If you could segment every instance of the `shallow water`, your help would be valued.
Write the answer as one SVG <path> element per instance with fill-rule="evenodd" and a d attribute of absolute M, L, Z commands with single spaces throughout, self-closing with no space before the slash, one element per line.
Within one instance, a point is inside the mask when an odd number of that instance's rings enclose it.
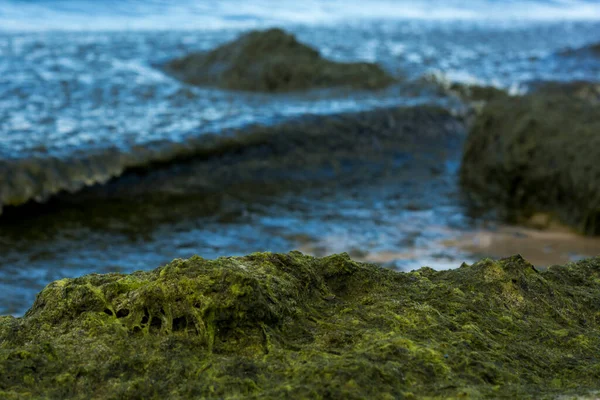
<path fill-rule="evenodd" d="M 261 251 L 287 251 L 295 248 L 318 255 L 348 250 L 355 258 L 403 269 L 429 265 L 435 268 L 455 267 L 478 256 L 501 254 L 446 241 L 474 231 L 480 222 L 467 216 L 455 179 L 460 156 L 460 135 L 442 146 L 423 147 L 380 165 L 372 162 L 362 165 L 370 174 L 356 175 L 353 165 L 325 166 L 311 174 L 295 165 L 276 179 L 270 169 L 258 178 L 259 195 L 245 196 L 246 187 L 237 182 L 219 189 L 214 179 L 241 173 L 235 157 L 218 161 L 233 165 L 228 171 L 208 164 L 196 168 L 194 179 L 185 165 L 158 174 L 153 163 L 194 153 L 204 134 L 225 135 L 253 124 L 273 125 L 308 114 L 330 114 L 401 105 L 436 104 L 460 110 L 458 102 L 420 79 L 425 76 L 471 83 L 491 84 L 517 91 L 533 80 L 600 80 L 600 60 L 560 55 L 559 51 L 600 41 L 600 7 L 594 2 L 571 2 L 569 9 L 559 2 L 516 3 L 512 8 L 501 2 L 474 2 L 467 8 L 460 2 L 395 3 L 380 1 L 369 16 L 361 14 L 357 3 L 312 2 L 282 2 L 267 15 L 263 3 L 227 1 L 216 7 L 188 3 L 144 2 L 3 2 L 0 9 L 0 131 L 0 199 L 6 194 L 22 165 L 53 165 L 52 190 L 76 190 L 126 174 L 102 188 L 89 190 L 82 198 L 62 193 L 47 206 L 8 207 L 0 220 L 0 314 L 21 314 L 31 303 L 36 292 L 52 280 L 93 272 L 128 271 L 153 268 L 174 258 L 199 254 L 207 258 Z M 189 87 L 165 75 L 153 65 L 191 51 L 207 50 L 232 39 L 247 28 L 282 25 L 329 58 L 345 61 L 375 61 L 399 78 L 402 83 L 380 92 L 352 92 L 340 89 L 281 95 L 262 95 Z M 31 187 L 28 197 L 42 199 L 55 193 L 38 190 L 40 177 L 26 170 Z M 600 250 L 595 241 L 583 250 L 573 247 L 569 259 Z M 190 193 L 201 173 L 212 190 Z M 152 198 L 136 211 L 131 208 L 138 191 Z M 278 190 L 280 179 L 298 180 L 296 187 Z M 517 243 L 502 251 L 513 252 L 531 244 Z M 78 176 L 65 172 L 75 164 Z M 126 172 L 134 166 L 143 172 Z"/>

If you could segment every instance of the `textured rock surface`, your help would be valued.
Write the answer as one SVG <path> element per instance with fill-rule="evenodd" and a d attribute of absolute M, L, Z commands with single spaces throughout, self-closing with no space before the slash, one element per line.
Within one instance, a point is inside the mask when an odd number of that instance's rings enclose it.
<path fill-rule="evenodd" d="M 317 51 L 297 41 L 295 37 L 279 29 L 272 29 L 264 31 L 252 31 L 231 42 L 206 53 L 194 53 L 169 62 L 165 66 L 165 70 L 187 83 L 204 86 L 214 86 L 226 89 L 269 92 L 280 92 L 339 86 L 347 86 L 357 88 L 371 89 L 384 88 L 395 80 L 374 63 L 340 63 L 323 59 Z"/>
<path fill-rule="evenodd" d="M 538 212 L 546 213 L 584 233 L 591 234 L 600 234 L 600 124 L 600 108 L 596 105 L 592 92 L 578 96 L 570 92 L 581 92 L 585 86 L 572 85 L 566 87 L 562 93 L 555 86 L 547 85 L 534 94 L 523 97 L 499 98 L 487 104 L 478 115 L 466 142 L 461 171 L 461 181 L 475 199 L 484 204 L 498 206 L 512 219 L 526 218 Z"/>
<path fill-rule="evenodd" d="M 600 387 L 600 257 L 539 272 L 518 256 L 498 261 L 485 260 L 441 273 L 428 268 L 405 274 L 353 261 L 343 254 L 317 259 L 294 252 L 287 254 L 259 253 L 237 258 L 176 260 L 156 270 L 131 274 L 92 275 L 58 281 L 46 286 L 24 318 L 0 317 L 0 398 L 152 399 L 173 398 L 409 398 L 415 396 L 453 397 L 457 396 L 535 398 L 568 394 L 589 395 Z"/>

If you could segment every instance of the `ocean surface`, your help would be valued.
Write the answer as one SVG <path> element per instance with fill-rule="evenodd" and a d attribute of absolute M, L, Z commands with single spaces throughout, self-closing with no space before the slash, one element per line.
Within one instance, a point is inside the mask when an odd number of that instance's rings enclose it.
<path fill-rule="evenodd" d="M 593 1 L 432 1 L 358 1 L 156 1 L 0 1 L 0 210 L 0 314 L 23 314 L 43 286 L 53 280 L 95 272 L 124 272 L 153 268 L 174 259 L 198 254 L 207 258 L 245 254 L 255 251 L 288 251 L 296 248 L 316 255 L 347 251 L 357 258 L 400 269 L 454 267 L 483 255 L 442 244 L 489 223 L 468 214 L 456 181 L 464 130 L 458 129 L 455 139 L 432 151 L 424 147 L 394 160 L 393 174 L 378 174 L 377 164 L 361 165 L 373 172 L 373 179 L 354 174 L 352 166 L 342 172 L 320 171 L 317 184 L 291 167 L 277 179 L 298 182 L 292 189 L 276 190 L 279 181 L 268 174 L 248 197 L 244 186 L 232 177 L 227 187 L 211 181 L 211 176 L 234 176 L 251 161 L 253 152 L 245 152 L 243 164 L 236 158 L 212 158 L 206 138 L 242 134 L 256 125 L 274 126 L 311 115 L 324 117 L 401 106 L 437 105 L 460 115 L 462 104 L 430 83 L 457 82 L 496 86 L 519 94 L 536 81 L 600 80 L 600 59 L 581 53 L 564 53 L 600 41 L 600 3 Z M 371 92 L 336 89 L 273 95 L 234 92 L 188 86 L 163 73 L 156 65 L 193 51 L 206 51 L 234 39 L 248 29 L 282 27 L 332 60 L 378 62 L 400 82 L 385 90 Z M 197 191 L 198 176 L 210 182 L 210 190 Z M 597 250 L 592 244 L 584 255 L 575 250 L 568 255 L 572 260 Z M 208 161 L 189 163 L 200 151 Z"/>

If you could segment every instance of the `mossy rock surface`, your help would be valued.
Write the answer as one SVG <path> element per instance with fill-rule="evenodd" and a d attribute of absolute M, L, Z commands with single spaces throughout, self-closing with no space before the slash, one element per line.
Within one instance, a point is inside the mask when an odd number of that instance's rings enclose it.
<path fill-rule="evenodd" d="M 57 281 L 47 286 L 23 318 L 0 317 L 0 398 L 156 399 L 201 398 L 304 398 L 339 399 L 435 397 L 444 398 L 463 396 L 521 398 L 553 397 L 566 394 L 589 395 L 600 388 L 600 257 L 539 272 L 519 256 L 497 261 L 487 260 L 440 273 L 426 267 L 407 274 L 353 261 L 345 254 L 316 259 L 293 251 L 288 254 L 259 253 L 235 258 L 176 260 L 153 271 L 124 274 L 93 275 Z"/>
<path fill-rule="evenodd" d="M 566 88 L 564 94 L 551 85 L 529 96 L 499 98 L 487 104 L 478 115 L 469 133 L 465 146 L 461 169 L 461 182 L 473 197 L 482 204 L 497 206 L 511 219 L 527 218 L 538 212 L 546 213 L 586 234 L 600 234 L 600 139 L 600 108 L 591 97 L 574 96 L 570 91 L 582 90 L 574 85 Z"/>
<path fill-rule="evenodd" d="M 321 57 L 318 51 L 297 41 L 295 37 L 279 29 L 271 29 L 264 31 L 252 31 L 231 42 L 205 53 L 193 53 L 181 58 L 170 61 L 163 67 L 167 72 L 184 81 L 193 85 L 221 87 L 225 89 L 266 92 L 281 92 L 342 86 L 363 89 L 379 89 L 392 84 L 395 80 L 376 64 L 362 62 L 358 63 L 343 63 L 330 61 Z"/>

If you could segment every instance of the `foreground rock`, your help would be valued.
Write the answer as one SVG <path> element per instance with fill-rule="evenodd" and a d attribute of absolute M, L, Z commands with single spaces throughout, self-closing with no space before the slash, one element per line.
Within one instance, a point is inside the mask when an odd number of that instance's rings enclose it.
<path fill-rule="evenodd" d="M 176 260 L 156 270 L 131 274 L 92 275 L 54 282 L 44 289 L 24 318 L 0 317 L 0 398 L 157 398 L 398 398 L 416 396 L 534 397 L 573 394 L 584 395 L 600 389 L 600 281 L 600 257 L 540 273 L 518 256 L 496 262 L 486 260 L 451 271 L 437 272 L 426 267 L 412 273 L 399 273 L 372 265 L 356 263 L 343 254 L 317 259 L 294 252 L 287 254 L 259 253 L 237 258 Z"/>
<path fill-rule="evenodd" d="M 316 50 L 297 41 L 295 37 L 279 29 L 271 29 L 266 31 L 253 31 L 235 40 L 207 53 L 194 53 L 167 63 L 164 68 L 168 72 L 187 83 L 204 86 L 214 86 L 226 89 L 268 92 L 280 92 L 339 86 L 346 86 L 354 88 L 372 89 L 383 88 L 395 80 L 378 66 L 371 63 L 340 63 L 323 59 Z"/>
<path fill-rule="evenodd" d="M 600 120 L 600 110 L 595 102 L 593 93 L 584 93 L 580 96 L 570 92 L 581 92 L 582 88 L 577 85 L 568 86 L 562 92 L 551 85 L 540 88 L 539 92 L 523 97 L 498 98 L 486 105 L 478 115 L 467 139 L 461 169 L 461 181 L 477 201 L 486 205 L 500 206 L 510 219 L 526 219 L 537 213 L 546 213 L 581 232 L 589 234 L 600 234 Z"/>

